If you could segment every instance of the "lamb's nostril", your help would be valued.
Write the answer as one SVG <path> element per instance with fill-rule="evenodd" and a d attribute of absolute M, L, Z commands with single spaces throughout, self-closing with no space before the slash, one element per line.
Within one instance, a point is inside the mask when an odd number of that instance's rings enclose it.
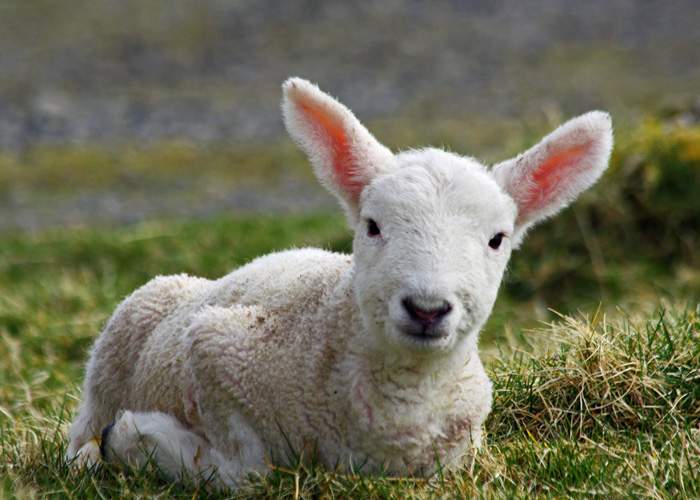
<path fill-rule="evenodd" d="M 451 312 L 452 306 L 447 300 L 443 301 L 438 307 L 426 308 L 418 306 L 414 300 L 410 297 L 402 299 L 402 305 L 412 319 L 424 323 L 435 323 Z"/>

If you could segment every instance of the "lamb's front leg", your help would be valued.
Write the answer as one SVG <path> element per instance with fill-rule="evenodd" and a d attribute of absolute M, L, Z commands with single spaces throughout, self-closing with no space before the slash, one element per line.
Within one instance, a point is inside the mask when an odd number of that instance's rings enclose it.
<path fill-rule="evenodd" d="M 107 461 L 123 463 L 133 467 L 142 467 L 150 458 L 170 478 L 174 480 L 185 478 L 196 481 L 211 479 L 213 485 L 220 488 L 240 486 L 250 472 L 262 470 L 264 463 L 260 457 L 260 463 L 247 463 L 238 456 L 226 456 L 199 435 L 187 429 L 175 417 L 159 412 L 148 412 L 144 413 L 125 411 L 120 414 L 115 422 L 103 432 L 102 452 Z"/>

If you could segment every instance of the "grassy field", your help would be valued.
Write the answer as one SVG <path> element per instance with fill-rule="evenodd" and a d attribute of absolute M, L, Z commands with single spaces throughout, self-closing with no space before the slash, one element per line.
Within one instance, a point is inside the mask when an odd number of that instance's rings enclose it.
<path fill-rule="evenodd" d="M 301 466 L 274 470 L 269 477 L 255 479 L 244 495 L 294 497 L 571 496 L 597 495 L 698 498 L 700 490 L 700 266 L 700 127 L 651 120 L 620 134 L 609 174 L 571 209 L 531 233 L 522 250 L 514 255 L 495 310 L 482 336 L 482 348 L 496 389 L 494 409 L 487 423 L 487 441 L 472 470 L 434 476 L 426 480 L 353 477 Z M 206 488 L 170 484 L 149 468 L 129 474 L 111 466 L 74 475 L 62 464 L 66 429 L 79 398 L 82 370 L 88 348 L 118 301 L 155 275 L 185 272 L 215 278 L 256 256 L 277 249 L 310 245 L 349 252 L 351 240 L 339 213 L 273 216 L 253 215 L 137 223 L 129 226 L 77 227 L 0 234 L 0 497 L 191 497 L 208 493 Z M 60 164 L 71 180 L 69 188 L 110 186 L 153 175 L 155 190 L 171 173 L 172 157 L 190 159 L 178 168 L 187 170 L 201 158 L 212 160 L 207 173 L 226 183 L 228 163 L 238 157 L 169 148 L 147 151 L 135 161 L 89 153 Z M 18 185 L 35 193 L 56 191 L 52 165 L 77 153 L 56 151 L 0 160 L 1 198 Z M 107 166 L 96 178 L 80 175 L 95 158 Z M 272 155 L 267 168 L 300 160 L 281 151 L 279 159 Z M 159 168 L 144 170 L 137 166 L 151 163 Z"/>
<path fill-rule="evenodd" d="M 246 494 L 265 496 L 347 496 L 388 497 L 479 494 L 484 496 L 598 494 L 698 497 L 700 487 L 700 310 L 690 306 L 629 316 L 619 310 L 608 315 L 591 309 L 589 319 L 561 317 L 553 325 L 526 332 L 512 325 L 515 317 L 530 315 L 538 306 L 531 301 L 521 301 L 507 285 L 483 343 L 490 360 L 488 369 L 496 385 L 495 409 L 487 424 L 488 440 L 472 471 L 424 480 L 350 477 L 302 467 L 276 470 L 269 478 L 255 480 Z M 150 469 L 127 474 L 110 466 L 93 473 L 70 474 L 61 461 L 65 446 L 65 430 L 77 402 L 82 368 L 88 347 L 118 300 L 156 274 L 183 272 L 215 277 L 263 252 L 295 245 L 316 245 L 346 251 L 350 240 L 338 216 L 319 215 L 282 218 L 256 217 L 195 222 L 152 223 L 112 230 L 79 229 L 32 235 L 4 236 L 0 249 L 0 484 L 6 496 L 133 497 L 151 495 L 192 497 L 207 490 L 169 484 Z"/>

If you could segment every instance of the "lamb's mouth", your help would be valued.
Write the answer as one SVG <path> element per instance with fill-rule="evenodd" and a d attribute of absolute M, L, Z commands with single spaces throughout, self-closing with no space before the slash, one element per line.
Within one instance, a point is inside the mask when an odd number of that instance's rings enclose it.
<path fill-rule="evenodd" d="M 398 328 L 400 334 L 404 339 L 408 340 L 411 345 L 423 348 L 439 347 L 445 345 L 450 337 L 450 333 L 448 329 L 431 326 L 403 325 Z"/>

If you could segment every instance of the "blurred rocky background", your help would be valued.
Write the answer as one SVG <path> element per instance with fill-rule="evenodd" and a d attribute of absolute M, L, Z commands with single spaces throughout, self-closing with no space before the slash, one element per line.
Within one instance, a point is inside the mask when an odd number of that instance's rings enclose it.
<path fill-rule="evenodd" d="M 397 149 L 436 142 L 489 161 L 517 152 L 565 118 L 596 107 L 612 111 L 618 131 L 650 114 L 693 122 L 698 116 L 700 85 L 700 8 L 695 0 L 661 1 L 601 0 L 574 3 L 566 0 L 429 2 L 389 0 L 371 2 L 176 0 L 70 0 L 3 0 L 0 11 L 0 229 L 34 229 L 65 224 L 122 223 L 150 218 L 204 216 L 226 211 L 300 211 L 333 209 L 333 202 L 311 182 L 305 162 L 286 139 L 279 114 L 280 84 L 288 75 L 299 75 L 314 81 L 349 105 L 380 139 Z"/>
<path fill-rule="evenodd" d="M 279 83 L 289 75 L 300 75 L 317 82 L 349 104 L 363 119 L 433 118 L 441 121 L 465 118 L 470 123 L 507 119 L 526 119 L 534 113 L 561 110 L 565 115 L 600 106 L 628 116 L 652 106 L 676 104 L 686 95 L 698 92 L 700 81 L 700 8 L 695 0 L 664 1 L 602 0 L 571 2 L 562 0 L 425 2 L 389 0 L 371 2 L 180 0 L 73 0 L 67 3 L 50 0 L 4 0 L 0 8 L 0 147 L 16 151 L 41 144 L 140 142 L 180 139 L 201 143 L 225 141 L 268 141 L 283 133 L 278 111 Z"/>

